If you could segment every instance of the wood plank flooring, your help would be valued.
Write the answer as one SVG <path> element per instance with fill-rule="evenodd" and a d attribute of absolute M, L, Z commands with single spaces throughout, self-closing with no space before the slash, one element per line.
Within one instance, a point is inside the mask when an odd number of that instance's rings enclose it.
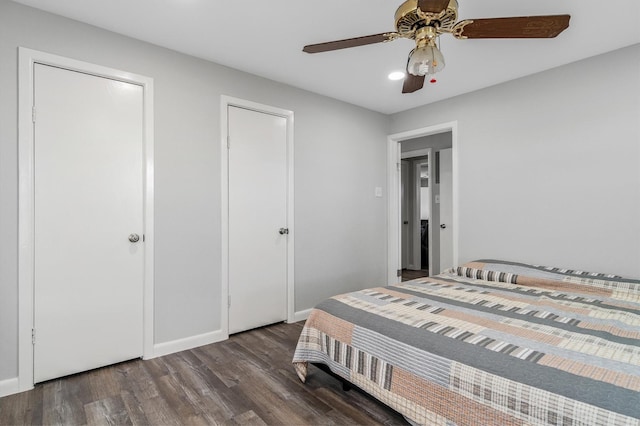
<path fill-rule="evenodd" d="M 43 424 L 92 425 L 338 425 L 358 424 L 365 425 L 407 425 L 403 417 L 371 397 L 355 389 L 346 393 L 338 380 L 312 366 L 306 384 L 300 383 L 290 362 L 303 322 L 291 324 L 278 324 L 234 335 L 226 341 L 146 361 L 135 360 L 39 384 L 31 391 L 0 398 L 0 425 L 38 425 Z"/>
<path fill-rule="evenodd" d="M 403 269 L 401 273 L 402 275 L 402 281 L 407 281 L 412 280 L 417 278 L 428 277 L 429 275 L 429 271 L 427 270 L 413 270 Z"/>

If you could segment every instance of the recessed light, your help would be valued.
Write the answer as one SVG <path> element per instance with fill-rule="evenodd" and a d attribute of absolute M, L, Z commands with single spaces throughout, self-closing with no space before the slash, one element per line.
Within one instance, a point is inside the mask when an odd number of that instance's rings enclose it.
<path fill-rule="evenodd" d="M 405 73 L 401 71 L 397 71 L 390 73 L 388 76 L 389 79 L 394 81 L 403 79 L 405 77 Z"/>

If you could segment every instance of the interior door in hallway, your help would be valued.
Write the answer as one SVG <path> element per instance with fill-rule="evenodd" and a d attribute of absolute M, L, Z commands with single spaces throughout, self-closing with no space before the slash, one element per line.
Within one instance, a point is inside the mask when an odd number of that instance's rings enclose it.
<path fill-rule="evenodd" d="M 410 263 L 410 249 L 413 243 L 409 229 L 409 220 L 410 210 L 409 193 L 411 189 L 409 171 L 409 162 L 402 160 L 401 165 L 401 235 L 402 246 L 401 253 L 401 269 L 407 269 Z"/>
<path fill-rule="evenodd" d="M 440 273 L 454 266 L 453 245 L 453 195 L 452 172 L 453 168 L 452 153 L 452 149 L 445 149 L 440 151 L 439 155 L 440 161 L 440 262 Z"/>
<path fill-rule="evenodd" d="M 287 259 L 288 239 L 287 216 L 287 155 L 287 120 L 283 117 L 233 106 L 228 106 L 229 151 L 229 333 L 234 333 L 285 320 L 287 316 Z"/>
<path fill-rule="evenodd" d="M 143 223 L 143 87 L 133 84 L 36 63 L 34 70 L 35 191 L 34 292 L 34 381 L 39 382 L 142 356 L 143 350 L 143 270 L 144 266 Z"/>

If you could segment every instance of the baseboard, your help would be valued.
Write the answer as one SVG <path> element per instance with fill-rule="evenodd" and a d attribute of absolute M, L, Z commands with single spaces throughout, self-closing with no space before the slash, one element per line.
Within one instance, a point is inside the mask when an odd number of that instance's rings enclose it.
<path fill-rule="evenodd" d="M 221 330 L 203 334 L 154 345 L 153 350 L 153 354 L 144 357 L 144 359 L 150 359 L 170 354 L 221 341 L 226 340 L 229 336 Z M 0 380 L 0 397 L 18 393 L 24 391 L 20 389 L 18 377 L 13 379 Z"/>
<path fill-rule="evenodd" d="M 20 392 L 19 382 L 18 378 L 13 378 L 0 381 L 0 397 L 2 397 Z"/>
<path fill-rule="evenodd" d="M 294 317 L 294 322 L 302 321 L 307 319 L 309 316 L 312 310 L 313 309 L 306 309 L 308 310 L 298 311 L 300 312 L 295 312 Z"/>
<path fill-rule="evenodd" d="M 174 353 L 222 341 L 227 339 L 228 335 L 220 330 L 216 331 L 163 343 L 155 344 L 153 350 L 153 355 L 149 357 L 145 357 L 145 359 L 149 359 Z"/>

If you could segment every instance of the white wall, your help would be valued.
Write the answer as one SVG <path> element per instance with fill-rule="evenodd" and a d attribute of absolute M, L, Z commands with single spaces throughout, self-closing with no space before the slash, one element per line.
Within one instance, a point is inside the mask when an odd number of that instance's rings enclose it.
<path fill-rule="evenodd" d="M 0 0 L 0 383 L 17 375 L 17 193 L 17 47 L 22 46 L 152 77 L 155 91 L 155 238 L 155 343 L 163 343 L 219 330 L 220 284 L 220 96 L 224 94 L 295 111 L 295 161 L 296 289 L 295 310 L 301 311 L 336 293 L 384 283 L 386 274 L 386 236 L 380 230 L 386 228 L 386 200 L 374 197 L 374 187 L 386 187 L 385 148 L 389 120 L 386 116 L 158 47 L 4 0 Z"/>
<path fill-rule="evenodd" d="M 390 134 L 452 121 L 458 121 L 459 199 L 460 240 L 459 253 L 461 262 L 479 258 L 496 258 L 614 273 L 640 278 L 640 44 L 487 89 L 393 115 Z"/>

